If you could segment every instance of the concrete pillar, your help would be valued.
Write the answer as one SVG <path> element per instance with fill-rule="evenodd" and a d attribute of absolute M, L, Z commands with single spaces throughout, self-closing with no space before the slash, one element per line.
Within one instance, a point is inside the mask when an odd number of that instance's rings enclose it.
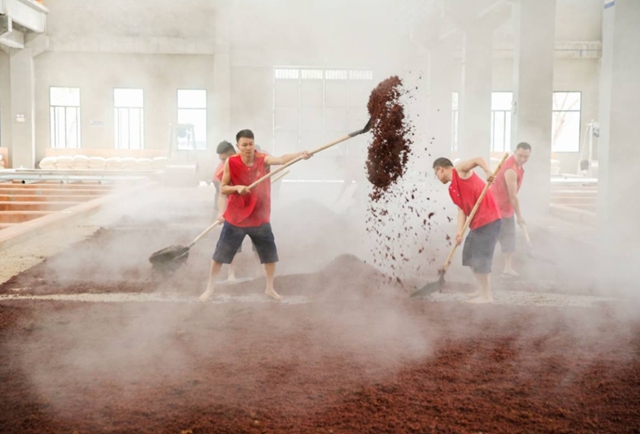
<path fill-rule="evenodd" d="M 452 79 L 453 57 L 451 48 L 447 43 L 433 48 L 429 51 L 428 68 L 428 86 L 426 104 L 426 117 L 424 129 L 430 155 L 430 160 L 443 156 L 447 157 L 451 156 L 452 134 Z"/>
<path fill-rule="evenodd" d="M 11 103 L 11 156 L 13 168 L 35 168 L 35 88 L 33 55 L 31 47 L 11 52 L 10 59 L 10 81 Z"/>
<path fill-rule="evenodd" d="M 512 116 L 512 128 L 511 143 L 513 150 L 518 142 L 528 142 L 532 147 L 532 154 L 525 168 L 526 175 L 521 194 L 521 202 L 524 208 L 524 215 L 548 214 L 550 196 L 552 121 L 552 107 L 554 52 L 555 18 L 556 0 L 520 0 L 514 7 L 515 37 L 516 41 L 514 55 L 514 112 Z"/>
<path fill-rule="evenodd" d="M 640 230 L 638 226 L 638 220 L 640 216 L 640 202 L 637 198 L 640 181 L 640 172 L 635 168 L 640 160 L 640 147 L 638 143 L 640 136 L 640 123 L 638 119 L 640 108 L 640 53 L 638 46 L 640 35 L 640 2 L 636 0 L 617 0 L 613 2 L 607 2 L 603 17 L 603 45 L 601 69 L 600 104 L 600 123 L 598 183 L 598 205 L 599 233 L 607 245 L 622 247 L 617 249 L 626 259 L 637 258 L 640 251 Z"/>
<path fill-rule="evenodd" d="M 488 160 L 490 156 L 491 110 L 492 74 L 492 42 L 493 26 L 488 26 L 478 23 L 465 32 L 462 66 L 462 83 L 460 95 L 459 126 L 459 150 L 458 154 L 462 159 L 466 159 L 481 156 Z"/>

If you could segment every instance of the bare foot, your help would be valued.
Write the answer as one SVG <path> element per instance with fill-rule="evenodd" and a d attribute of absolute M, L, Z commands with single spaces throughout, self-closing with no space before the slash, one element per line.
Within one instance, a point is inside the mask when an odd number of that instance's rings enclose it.
<path fill-rule="evenodd" d="M 480 289 L 479 289 L 475 291 L 466 295 L 470 298 L 474 298 L 480 296 L 482 294 L 482 290 Z"/>
<path fill-rule="evenodd" d="M 481 295 L 479 296 L 468 300 L 468 303 L 479 304 L 494 303 L 493 298 L 490 294 L 489 296 L 485 295 Z"/>
<path fill-rule="evenodd" d="M 208 289 L 199 297 L 199 301 L 201 302 L 205 302 L 209 300 L 213 294 L 213 290 Z"/>
<path fill-rule="evenodd" d="M 517 272 L 511 268 L 508 269 L 504 269 L 503 272 L 503 274 L 516 277 L 520 275 Z"/>
<path fill-rule="evenodd" d="M 265 295 L 272 298 L 276 300 L 281 300 L 283 297 L 278 294 L 273 288 L 267 288 L 265 291 Z"/>
<path fill-rule="evenodd" d="M 229 274 L 227 280 L 230 283 L 236 283 L 237 281 L 235 274 Z"/>

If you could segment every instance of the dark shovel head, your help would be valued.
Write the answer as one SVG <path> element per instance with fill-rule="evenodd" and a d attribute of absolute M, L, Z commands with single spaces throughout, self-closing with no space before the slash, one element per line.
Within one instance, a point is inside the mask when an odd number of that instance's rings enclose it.
<path fill-rule="evenodd" d="M 438 280 L 427 284 L 418 290 L 412 293 L 411 296 L 413 298 L 422 298 L 442 289 L 444 285 L 444 273 L 440 273 L 440 276 Z"/>
<path fill-rule="evenodd" d="M 370 118 L 365 126 L 362 130 L 362 133 L 366 133 L 366 132 L 370 131 L 370 130 L 372 126 L 372 118 Z"/>
<path fill-rule="evenodd" d="M 172 245 L 172 246 L 165 248 L 154 253 L 149 257 L 149 261 L 154 265 L 160 265 L 178 260 L 183 261 L 188 257 L 189 248 L 184 246 L 178 245 Z"/>
<path fill-rule="evenodd" d="M 349 134 L 350 137 L 354 137 L 361 134 L 368 132 L 371 128 L 372 124 L 372 120 L 371 117 L 363 129 L 356 131 L 353 132 Z"/>

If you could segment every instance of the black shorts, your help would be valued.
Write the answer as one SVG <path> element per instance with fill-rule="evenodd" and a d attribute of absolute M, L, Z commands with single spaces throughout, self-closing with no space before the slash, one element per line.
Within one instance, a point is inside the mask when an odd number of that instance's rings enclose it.
<path fill-rule="evenodd" d="M 470 266 L 475 274 L 487 274 L 491 273 L 493 256 L 498 239 L 502 221 L 499 219 L 488 224 L 475 229 L 471 230 L 465 241 L 463 249 L 463 266 Z"/>
<path fill-rule="evenodd" d="M 247 234 L 251 239 L 253 244 L 262 264 L 278 262 L 278 256 L 274 236 L 269 222 L 256 227 L 240 227 L 234 226 L 225 221 L 213 256 L 213 261 L 224 264 L 230 264 L 241 245 L 244 239 Z"/>
<path fill-rule="evenodd" d="M 503 218 L 499 237 L 499 241 L 501 246 L 502 253 L 511 253 L 515 252 L 516 242 L 516 232 L 515 217 L 514 216 L 507 218 Z"/>

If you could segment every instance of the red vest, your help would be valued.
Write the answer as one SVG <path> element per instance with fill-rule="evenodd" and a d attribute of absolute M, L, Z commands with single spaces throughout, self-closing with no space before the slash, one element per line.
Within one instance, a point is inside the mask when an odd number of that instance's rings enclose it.
<path fill-rule="evenodd" d="M 461 208 L 468 218 L 477 200 L 480 196 L 486 184 L 474 171 L 468 179 L 461 179 L 454 168 L 452 174 L 452 179 L 449 188 L 449 193 L 454 203 Z M 501 218 L 499 210 L 491 192 L 488 191 L 481 203 L 470 225 L 472 230 L 488 224 Z"/>
<path fill-rule="evenodd" d="M 514 214 L 514 210 L 510 201 L 508 188 L 506 183 L 505 174 L 506 170 L 511 169 L 515 171 L 517 178 L 517 189 L 516 193 L 519 192 L 522 182 L 524 174 L 524 171 L 522 167 L 518 167 L 516 163 L 513 154 L 505 162 L 497 175 L 493 185 L 491 186 L 490 191 L 493 193 L 499 208 L 502 218 L 511 218 Z"/>
<path fill-rule="evenodd" d="M 223 218 L 232 225 L 242 227 L 256 227 L 261 225 L 270 221 L 270 178 L 258 185 L 247 195 L 242 195 L 235 193 L 228 196 L 227 207 Z M 265 164 L 265 154 L 256 152 L 254 162 L 252 166 L 247 166 L 242 160 L 241 155 L 235 155 L 228 158 L 230 175 L 231 181 L 229 185 L 236 186 L 240 185 L 249 186 L 255 181 L 267 174 L 269 171 Z"/>

